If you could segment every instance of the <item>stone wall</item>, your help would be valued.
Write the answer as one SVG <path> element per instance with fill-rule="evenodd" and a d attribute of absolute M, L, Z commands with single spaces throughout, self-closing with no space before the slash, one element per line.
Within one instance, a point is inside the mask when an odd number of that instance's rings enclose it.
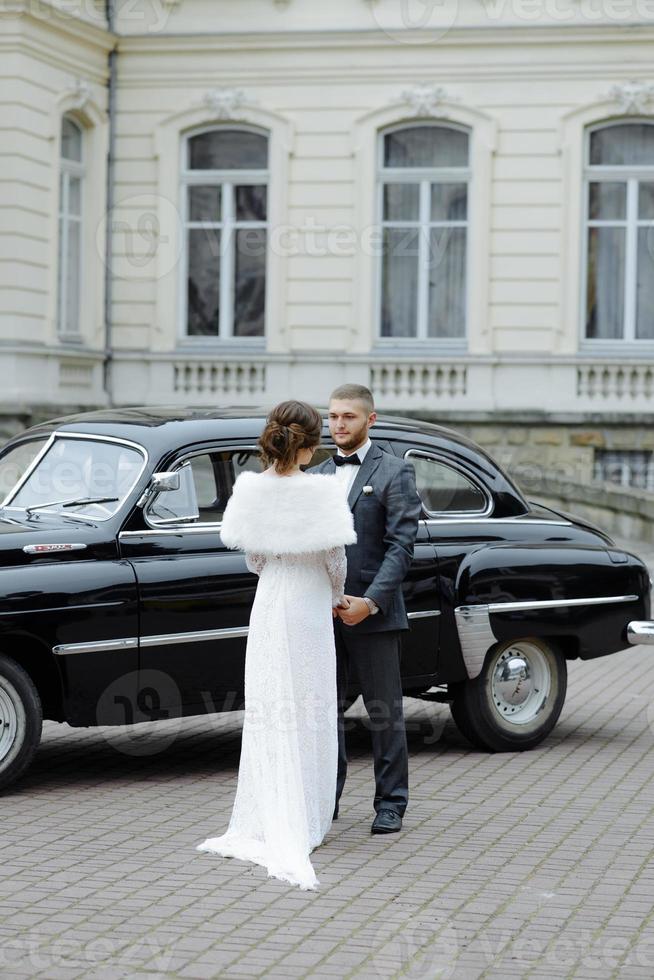
<path fill-rule="evenodd" d="M 654 542 L 654 494 L 630 488 L 619 488 L 611 484 L 575 485 L 561 481 L 553 480 L 542 489 L 547 492 L 538 495 L 539 502 L 591 522 L 612 536 L 649 544 Z"/>
<path fill-rule="evenodd" d="M 88 411 L 88 408 L 77 405 L 56 405 L 45 405 L 0 407 L 0 445 L 25 429 L 51 419 L 58 418 L 84 411 Z"/>
<path fill-rule="evenodd" d="M 593 482 L 595 450 L 633 450 L 654 451 L 654 429 L 644 418 L 609 419 L 564 422 L 551 419 L 537 419 L 524 413 L 521 420 L 514 414 L 507 415 L 495 414 L 486 422 L 481 416 L 473 418 L 457 418 L 456 416 L 422 412 L 421 418 L 462 432 L 482 447 L 530 493 L 535 494 L 546 490 L 548 480 L 558 480 L 561 485 L 586 486 Z M 418 413 L 407 413 L 417 418 Z"/>
<path fill-rule="evenodd" d="M 528 498 L 571 513 L 592 522 L 611 535 L 646 542 L 654 542 L 654 494 L 642 490 L 593 480 L 595 449 L 618 450 L 654 450 L 654 429 L 640 425 L 575 425 L 563 426 L 505 423 L 495 418 L 492 423 L 457 424 L 457 428 L 486 449 L 513 477 Z"/>

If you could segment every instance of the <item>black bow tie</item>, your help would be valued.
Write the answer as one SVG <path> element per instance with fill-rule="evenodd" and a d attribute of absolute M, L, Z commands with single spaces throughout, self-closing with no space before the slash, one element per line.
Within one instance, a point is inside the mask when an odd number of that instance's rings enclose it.
<path fill-rule="evenodd" d="M 348 464 L 357 466 L 361 465 L 361 461 L 357 454 L 356 453 L 346 456 L 340 456 L 338 455 L 334 456 L 334 462 L 336 466 L 340 466 Z"/>

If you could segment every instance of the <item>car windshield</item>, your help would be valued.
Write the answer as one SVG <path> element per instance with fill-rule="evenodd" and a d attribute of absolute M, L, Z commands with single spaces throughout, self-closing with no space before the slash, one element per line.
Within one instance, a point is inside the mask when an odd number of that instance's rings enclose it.
<path fill-rule="evenodd" d="M 7 509 L 20 509 L 32 514 L 61 513 L 71 517 L 86 517 L 93 520 L 106 520 L 115 513 L 134 486 L 145 462 L 145 455 L 133 446 L 90 438 L 77 438 L 57 436 L 20 487 L 4 501 Z"/>

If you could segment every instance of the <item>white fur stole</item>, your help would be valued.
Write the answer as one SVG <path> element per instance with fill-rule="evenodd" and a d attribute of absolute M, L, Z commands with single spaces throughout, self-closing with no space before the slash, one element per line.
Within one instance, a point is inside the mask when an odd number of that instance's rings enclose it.
<path fill-rule="evenodd" d="M 352 513 L 347 502 L 344 488 L 334 475 L 303 473 L 285 477 L 273 474 L 244 471 L 237 478 L 223 516 L 221 536 L 224 545 L 231 549 L 242 549 L 249 552 L 276 554 L 298 554 L 325 550 L 356 542 Z"/>

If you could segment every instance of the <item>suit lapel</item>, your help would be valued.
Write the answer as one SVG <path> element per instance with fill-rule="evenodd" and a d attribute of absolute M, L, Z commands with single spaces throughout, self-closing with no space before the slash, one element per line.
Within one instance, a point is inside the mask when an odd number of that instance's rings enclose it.
<path fill-rule="evenodd" d="M 357 468 L 357 474 L 355 478 L 348 494 L 348 504 L 352 510 L 356 501 L 364 486 L 369 483 L 371 477 L 383 456 L 383 451 L 373 443 L 367 453 L 360 467 Z"/>

